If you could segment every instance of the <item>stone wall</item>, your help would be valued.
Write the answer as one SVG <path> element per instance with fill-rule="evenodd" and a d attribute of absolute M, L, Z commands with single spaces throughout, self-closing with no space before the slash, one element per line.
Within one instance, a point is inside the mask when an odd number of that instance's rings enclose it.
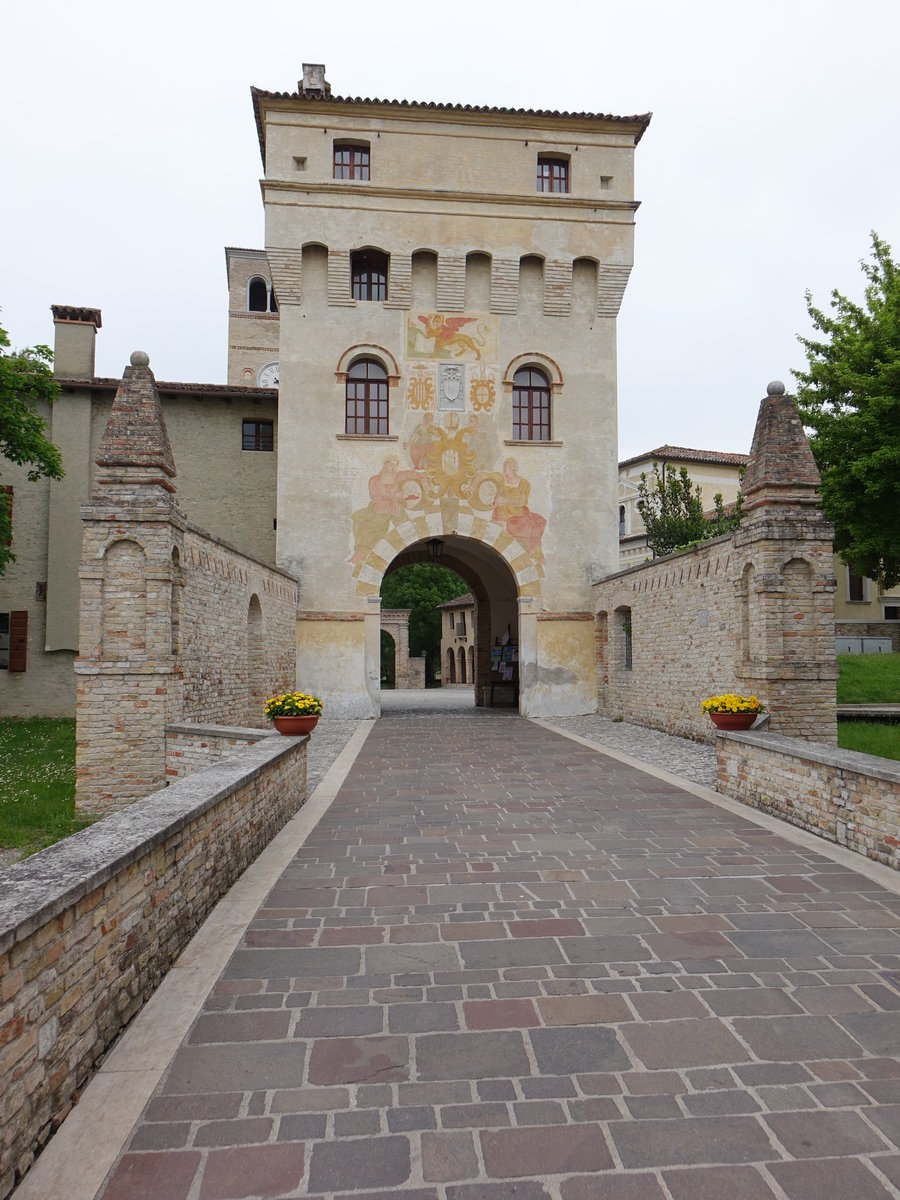
<path fill-rule="evenodd" d="M 874 621 L 868 622 L 840 620 L 835 620 L 835 636 L 840 637 L 886 638 L 891 640 L 893 653 L 900 653 L 900 622 L 894 621 Z"/>
<path fill-rule="evenodd" d="M 693 548 L 606 577 L 594 585 L 598 705 L 600 713 L 712 743 L 713 727 L 699 706 L 706 696 L 725 693 L 756 694 L 769 709 L 772 733 L 836 743 L 836 668 L 834 644 L 832 528 L 819 510 L 818 476 L 794 403 L 781 384 L 773 384 L 762 403 L 745 480 L 745 517 L 736 531 Z"/>
<path fill-rule="evenodd" d="M 250 558 L 189 524 L 184 530 L 181 560 L 181 610 L 174 616 L 178 627 L 173 638 L 175 655 L 183 681 L 183 706 L 176 719 L 267 727 L 264 711 L 265 698 L 295 685 L 297 588 L 296 578 Z"/>
<path fill-rule="evenodd" d="M 781 818 L 875 860 L 900 870 L 900 765 L 886 759 L 765 733 L 719 733 L 716 740 L 718 764 L 718 790 L 748 805 Z"/>
<path fill-rule="evenodd" d="M 173 782 L 211 765 L 233 757 L 261 739 L 274 734 L 274 730 L 265 730 L 186 723 L 166 726 L 165 733 L 166 767 L 165 771 L 167 782 Z"/>
<path fill-rule="evenodd" d="M 296 674 L 296 618 L 298 583 L 294 577 L 254 559 L 191 524 L 175 502 L 175 466 L 153 375 L 143 354 L 136 352 L 124 375 L 97 452 L 97 472 L 92 499 L 82 507 L 84 534 L 80 575 L 80 654 L 75 664 L 77 733 L 76 809 L 103 815 L 160 787 L 166 779 L 165 725 L 188 720 L 212 724 L 264 726 L 264 698 L 294 685 Z"/>
<path fill-rule="evenodd" d="M 306 799 L 306 739 L 264 737 L 231 760 L 182 780 L 7 870 L 0 900 L 0 996 L 3 1005 L 0 1029 L 0 1198 L 8 1195 L 53 1131 L 58 1127 L 108 1048 L 153 991 L 216 902 Z"/>

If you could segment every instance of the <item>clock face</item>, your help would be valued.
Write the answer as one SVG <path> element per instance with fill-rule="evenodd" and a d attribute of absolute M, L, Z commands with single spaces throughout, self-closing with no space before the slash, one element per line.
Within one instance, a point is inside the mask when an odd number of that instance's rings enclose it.
<path fill-rule="evenodd" d="M 279 362 L 271 362 L 261 367 L 257 375 L 257 382 L 260 387 L 277 387 L 279 384 Z"/>

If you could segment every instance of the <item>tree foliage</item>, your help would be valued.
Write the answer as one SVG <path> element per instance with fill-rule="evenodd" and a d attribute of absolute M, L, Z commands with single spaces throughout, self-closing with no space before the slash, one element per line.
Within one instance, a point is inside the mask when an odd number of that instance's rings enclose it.
<path fill-rule="evenodd" d="M 742 517 L 742 495 L 739 490 L 735 504 L 726 508 L 721 492 L 714 496 L 714 510 L 711 516 L 705 516 L 700 485 L 693 485 L 686 467 L 680 467 L 677 472 L 663 464 L 663 471 L 654 460 L 652 481 L 648 482 L 646 473 L 642 473 L 639 484 L 637 508 L 646 528 L 648 545 L 656 557 L 668 554 L 680 547 L 707 540 L 725 533 L 736 527 Z"/>
<path fill-rule="evenodd" d="M 469 588 L 461 579 L 448 569 L 436 565 L 421 563 L 399 568 L 387 576 L 382 584 L 381 595 L 383 608 L 411 608 L 409 623 L 409 652 L 413 658 L 427 652 L 428 672 L 439 659 L 441 635 L 441 616 L 436 606 L 467 592 Z"/>
<path fill-rule="evenodd" d="M 892 261 L 890 246 L 872 232 L 872 261 L 860 264 L 867 283 L 863 305 L 852 302 L 835 289 L 831 294 L 830 315 L 814 306 L 810 292 L 806 293 L 807 310 L 820 339 L 799 337 L 808 358 L 808 370 L 794 372 L 799 382 L 798 407 L 804 424 L 813 431 L 809 441 L 822 478 L 823 508 L 835 527 L 835 549 L 855 573 L 879 580 L 885 589 L 900 583 L 900 265 Z"/>
<path fill-rule="evenodd" d="M 52 404 L 60 391 L 52 372 L 52 352 L 48 347 L 41 345 L 18 351 L 9 351 L 10 341 L 5 329 L 0 325 L 0 455 L 9 462 L 29 466 L 27 477 L 32 482 L 44 476 L 59 480 L 63 474 L 60 451 L 47 438 L 47 423 L 40 411 L 41 406 Z M 0 489 L 0 575 L 14 558 L 9 545 L 11 535 L 10 496 Z"/>

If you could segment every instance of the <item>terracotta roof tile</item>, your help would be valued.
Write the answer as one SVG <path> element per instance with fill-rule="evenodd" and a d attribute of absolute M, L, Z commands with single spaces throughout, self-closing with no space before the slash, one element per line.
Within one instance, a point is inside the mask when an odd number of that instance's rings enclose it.
<path fill-rule="evenodd" d="M 365 105 L 426 112 L 466 113 L 495 115 L 499 117 L 515 116 L 532 118 L 583 121 L 603 121 L 640 125 L 634 141 L 636 146 L 651 121 L 652 112 L 623 116 L 605 113 L 575 112 L 436 102 L 337 96 L 329 93 L 275 92 L 251 87 L 261 153 L 264 161 L 265 134 L 260 101 L 281 100 L 313 105 Z"/>
<path fill-rule="evenodd" d="M 749 455 L 736 453 L 703 450 L 674 446 L 666 444 L 648 452 L 624 460 L 619 463 L 620 468 L 643 461 L 671 462 L 676 461 L 697 462 L 726 465 L 746 466 L 749 462 Z"/>

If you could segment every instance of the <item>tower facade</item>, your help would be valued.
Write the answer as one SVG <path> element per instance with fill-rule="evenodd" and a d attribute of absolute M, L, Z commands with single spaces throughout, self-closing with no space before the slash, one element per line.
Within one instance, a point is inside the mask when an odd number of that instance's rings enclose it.
<path fill-rule="evenodd" d="M 332 95 L 322 67 L 306 66 L 295 93 L 252 92 L 265 171 L 266 257 L 277 302 L 279 331 L 277 562 L 302 578 L 298 636 L 298 676 L 304 686 L 324 696 L 332 715 L 370 716 L 379 712 L 380 587 L 386 572 L 411 561 L 441 561 L 467 581 L 476 600 L 475 703 L 483 703 L 495 643 L 515 648 L 520 711 L 531 716 L 588 712 L 596 705 L 590 580 L 617 564 L 616 319 L 633 260 L 633 157 L 650 115 L 624 117 L 348 99 Z"/>

